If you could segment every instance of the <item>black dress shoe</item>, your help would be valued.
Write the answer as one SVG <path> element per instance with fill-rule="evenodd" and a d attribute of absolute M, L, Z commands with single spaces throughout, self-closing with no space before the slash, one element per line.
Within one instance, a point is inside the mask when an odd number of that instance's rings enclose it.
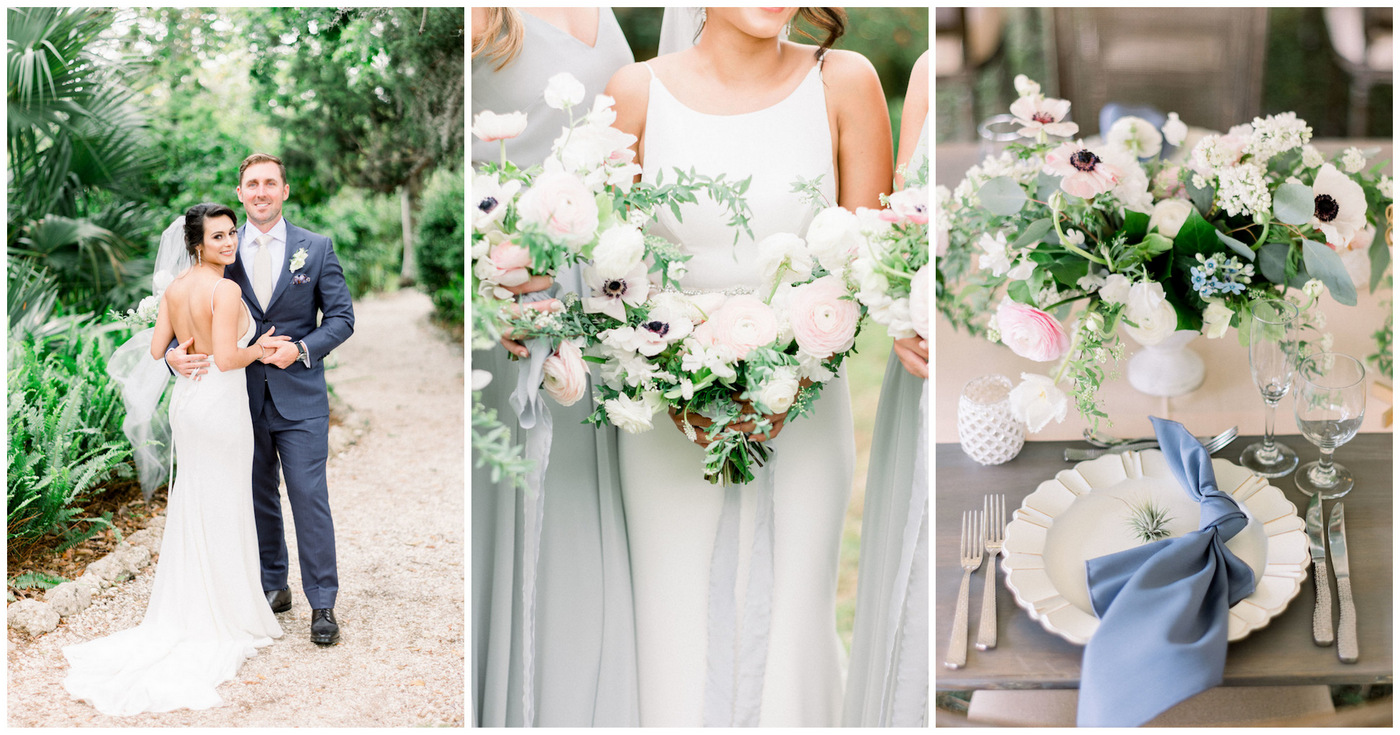
<path fill-rule="evenodd" d="M 316 644 L 327 645 L 335 644 L 340 638 L 339 628 L 332 608 L 314 609 L 310 629 L 310 641 Z"/>
<path fill-rule="evenodd" d="M 271 608 L 273 613 L 282 613 L 291 610 L 292 600 L 288 587 L 278 590 L 274 590 L 265 592 L 266 598 Z"/>

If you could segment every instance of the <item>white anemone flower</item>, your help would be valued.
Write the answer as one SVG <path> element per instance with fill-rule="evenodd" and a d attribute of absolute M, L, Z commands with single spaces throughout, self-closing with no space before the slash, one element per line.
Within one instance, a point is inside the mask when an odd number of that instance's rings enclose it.
<path fill-rule="evenodd" d="M 593 265 L 583 269 L 583 279 L 593 295 L 583 300 L 585 313 L 602 313 L 622 322 L 626 321 L 625 306 L 639 307 L 647 301 L 650 289 L 645 262 L 640 262 L 630 272 L 623 274 L 605 273 Z"/>
<path fill-rule="evenodd" d="M 1011 105 L 1010 110 L 1022 127 L 1019 132 L 1023 137 L 1034 138 L 1042 131 L 1049 135 L 1067 137 L 1075 135 L 1079 129 L 1075 122 L 1061 122 L 1071 108 L 1068 100 L 1028 96 L 1022 96 Z"/>
<path fill-rule="evenodd" d="M 1352 240 L 1356 232 L 1366 226 L 1366 199 L 1362 187 L 1329 163 L 1321 167 L 1313 184 L 1313 191 L 1315 207 L 1314 214 L 1310 222 L 1313 227 L 1324 234 L 1329 245 L 1336 249 L 1344 247 Z"/>

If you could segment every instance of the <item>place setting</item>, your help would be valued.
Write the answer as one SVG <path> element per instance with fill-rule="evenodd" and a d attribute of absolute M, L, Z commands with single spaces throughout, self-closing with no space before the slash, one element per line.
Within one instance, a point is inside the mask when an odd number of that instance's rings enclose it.
<path fill-rule="evenodd" d="M 1340 684 L 1387 684 L 1391 681 L 1391 442 L 1374 415 L 1389 377 L 1389 333 L 1362 326 L 1385 319 L 1371 292 L 1389 286 L 1389 154 L 1349 145 L 1322 153 L 1307 122 L 1290 112 L 1258 117 L 1220 132 L 1189 126 L 1177 112 L 1108 104 L 1099 114 L 1098 134 L 1082 137 L 1069 100 L 1054 98 L 1036 80 L 1020 76 L 998 141 L 938 193 L 940 349 L 961 389 L 939 426 L 937 596 L 941 692 L 1073 694 L 1067 714 L 1038 723 L 1117 727 L 1165 723 L 1178 706 L 1208 699 L 1216 689 L 1273 689 L 1275 697 Z M 1302 711 L 1258 709 L 1259 721 Z M 1054 709 L 1045 696 L 1026 708 Z"/>

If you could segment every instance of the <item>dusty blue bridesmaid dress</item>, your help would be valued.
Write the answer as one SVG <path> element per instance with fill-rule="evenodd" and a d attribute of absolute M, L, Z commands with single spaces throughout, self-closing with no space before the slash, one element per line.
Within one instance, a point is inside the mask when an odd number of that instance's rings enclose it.
<path fill-rule="evenodd" d="M 527 583 L 534 523 L 533 500 L 507 484 L 492 483 L 487 470 L 472 469 L 471 671 L 474 725 L 483 726 L 626 726 L 638 724 L 636 666 L 630 569 L 617 474 L 615 429 L 597 430 L 581 423 L 593 409 L 591 395 L 566 408 L 546 399 L 553 417 L 553 437 L 540 499 L 543 507 L 533 614 L 527 608 Z M 613 72 L 634 59 L 611 9 L 601 8 L 596 43 L 590 47 L 568 33 L 524 12 L 525 38 L 519 55 L 500 72 L 484 57 L 472 62 L 472 111 L 527 112 L 528 128 L 506 144 L 509 158 L 524 168 L 542 162 L 567 121 L 566 113 L 545 106 L 542 93 L 550 76 L 566 70 L 584 83 L 587 107 L 604 89 Z M 511 362 L 503 348 L 472 352 L 472 368 L 488 370 L 494 377 L 481 396 L 511 430 L 518 445 L 526 440 L 508 400 L 524 361 Z M 499 144 L 473 140 L 472 164 L 499 159 Z M 577 269 L 559 277 L 561 289 L 579 291 Z"/>
<path fill-rule="evenodd" d="M 926 381 L 909 374 L 892 350 L 888 361 L 877 412 L 866 485 L 859 560 L 857 600 L 843 719 L 844 726 L 918 727 L 927 725 L 928 705 L 928 497 L 929 479 Z M 927 119 L 908 169 L 912 170 L 927 158 Z"/>

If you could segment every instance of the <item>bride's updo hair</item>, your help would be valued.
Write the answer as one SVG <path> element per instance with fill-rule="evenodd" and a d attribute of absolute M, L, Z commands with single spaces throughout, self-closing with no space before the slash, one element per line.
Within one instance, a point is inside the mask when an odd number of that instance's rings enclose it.
<path fill-rule="evenodd" d="M 184 231 L 184 237 L 188 255 L 192 258 L 196 257 L 197 249 L 203 242 L 205 231 L 205 222 L 207 218 L 223 216 L 230 218 L 236 226 L 237 218 L 235 213 L 230 207 L 216 203 L 201 203 L 191 207 L 185 212 Z"/>
<path fill-rule="evenodd" d="M 844 8 L 812 8 L 804 7 L 799 9 L 796 17 L 809 25 L 826 34 L 825 38 L 819 42 L 819 48 L 815 55 L 820 58 L 834 45 L 845 32 L 847 23 L 847 16 Z M 818 40 L 815 36 L 794 24 L 793 31 L 813 40 Z"/>

